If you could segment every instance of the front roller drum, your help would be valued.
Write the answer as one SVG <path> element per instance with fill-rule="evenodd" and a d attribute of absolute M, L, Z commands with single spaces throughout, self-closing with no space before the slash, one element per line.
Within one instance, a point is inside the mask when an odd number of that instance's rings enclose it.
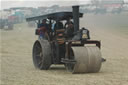
<path fill-rule="evenodd" d="M 84 47 L 74 47 L 72 48 L 74 52 L 73 51 L 74 55 L 74 60 L 75 58 L 76 62 L 74 65 L 72 64 L 67 65 L 67 69 L 73 73 L 92 73 L 99 72 L 99 71 L 101 67 L 102 62 L 101 53 L 99 48 L 95 46 L 88 46 Z"/>

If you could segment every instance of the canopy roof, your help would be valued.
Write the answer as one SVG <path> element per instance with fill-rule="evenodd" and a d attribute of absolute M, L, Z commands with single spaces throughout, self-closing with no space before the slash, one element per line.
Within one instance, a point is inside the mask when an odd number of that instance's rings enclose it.
<path fill-rule="evenodd" d="M 73 16 L 72 12 L 55 12 L 57 13 L 53 13 L 44 15 L 38 16 L 27 18 L 25 19 L 28 21 L 42 20 L 45 19 L 58 20 L 65 20 L 70 17 L 72 20 Z M 83 13 L 79 13 L 79 17 L 83 17 Z"/>

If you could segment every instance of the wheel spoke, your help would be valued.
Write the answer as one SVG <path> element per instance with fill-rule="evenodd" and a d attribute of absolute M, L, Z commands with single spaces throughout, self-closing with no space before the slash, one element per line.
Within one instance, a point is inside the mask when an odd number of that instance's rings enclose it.
<path fill-rule="evenodd" d="M 37 61 L 43 60 L 42 59 L 42 57 L 38 56 L 35 57 L 37 57 Z"/>
<path fill-rule="evenodd" d="M 39 46 L 35 47 L 38 49 L 41 49 L 41 47 Z"/>
<path fill-rule="evenodd" d="M 38 65 L 39 67 L 42 63 L 42 61 L 39 61 Z"/>
<path fill-rule="evenodd" d="M 38 50 L 36 53 L 36 55 L 38 55 L 42 52 Z"/>

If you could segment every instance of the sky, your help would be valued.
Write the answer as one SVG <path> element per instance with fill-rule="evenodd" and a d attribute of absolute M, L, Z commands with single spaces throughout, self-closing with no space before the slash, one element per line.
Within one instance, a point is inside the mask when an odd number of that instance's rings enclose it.
<path fill-rule="evenodd" d="M 47 6 L 58 5 L 65 6 L 72 5 L 81 4 L 85 4 L 90 2 L 90 0 L 0 0 L 0 11 L 2 9 L 6 9 L 12 7 L 32 7 Z M 123 0 L 126 2 L 128 2 L 128 0 Z"/>

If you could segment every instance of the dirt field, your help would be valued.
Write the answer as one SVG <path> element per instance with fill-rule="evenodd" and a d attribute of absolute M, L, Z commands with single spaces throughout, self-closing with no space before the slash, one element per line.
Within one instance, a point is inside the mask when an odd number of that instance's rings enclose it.
<path fill-rule="evenodd" d="M 64 66 L 53 65 L 50 69 L 50 70 L 45 71 L 43 70 L 39 70 L 35 69 L 32 60 L 32 47 L 34 42 L 37 38 L 38 37 L 34 35 L 34 28 L 29 28 L 28 29 L 27 24 L 22 24 L 16 25 L 14 30 L 10 31 L 8 31 L 0 30 L 1 35 L 0 46 L 1 50 L 0 51 L 1 60 L 0 58 L 1 71 L 0 76 L 1 80 L 1 85 L 128 85 L 128 33 L 128 23 L 126 23 L 123 19 L 124 23 L 120 25 L 116 23 L 114 26 L 109 24 L 111 24 L 108 18 L 103 17 L 108 17 L 111 19 L 113 16 L 106 15 L 99 19 L 100 15 L 97 15 L 97 17 L 93 15 L 87 15 L 81 22 L 81 26 L 85 26 L 89 29 L 91 34 L 91 38 L 97 40 L 101 40 L 102 44 L 102 56 L 107 59 L 107 62 L 103 63 L 102 68 L 99 73 L 76 74 L 70 74 L 72 73 L 66 71 Z M 102 21 L 106 21 L 106 19 L 109 23 L 104 22 L 104 26 Z M 120 28 L 118 32 L 116 27 Z M 118 20 L 120 18 L 114 18 Z M 117 20 L 113 21 L 111 20 L 110 21 L 114 22 Z M 122 18 L 125 19 L 127 18 Z"/>

